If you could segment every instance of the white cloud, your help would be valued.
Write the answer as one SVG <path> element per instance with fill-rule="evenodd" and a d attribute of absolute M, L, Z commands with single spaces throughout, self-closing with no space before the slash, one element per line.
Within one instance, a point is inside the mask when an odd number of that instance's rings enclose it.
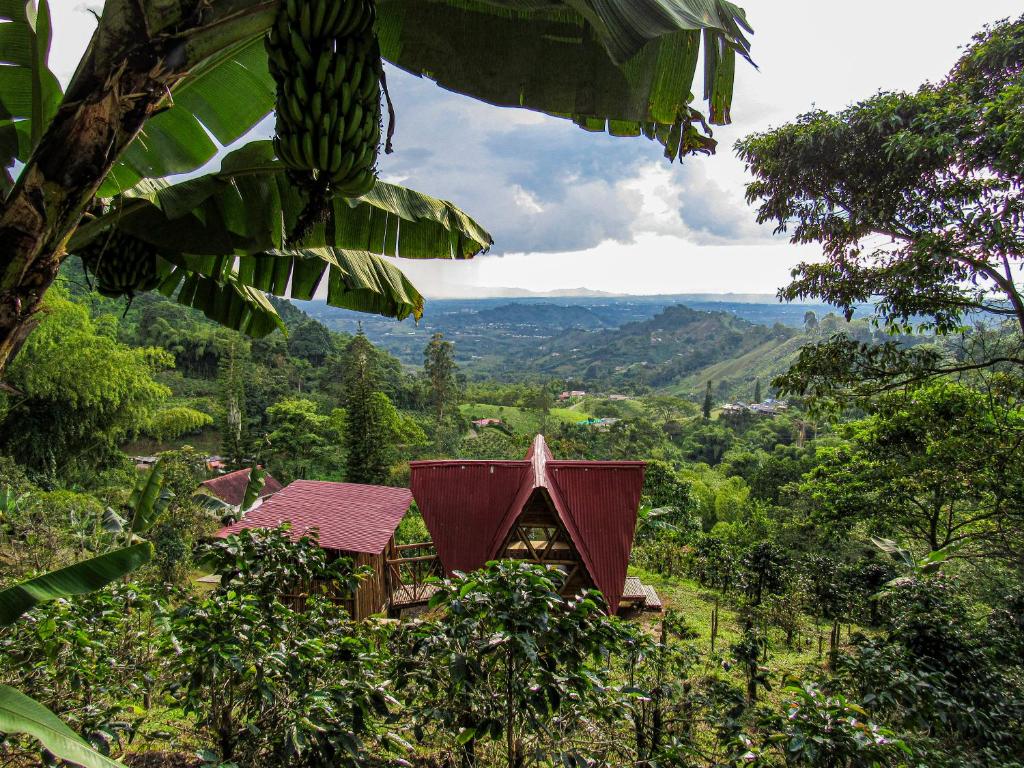
<path fill-rule="evenodd" d="M 544 207 L 540 204 L 535 196 L 518 184 L 514 184 L 511 189 L 513 200 L 519 208 L 528 213 L 535 214 L 539 214 L 544 212 Z"/>

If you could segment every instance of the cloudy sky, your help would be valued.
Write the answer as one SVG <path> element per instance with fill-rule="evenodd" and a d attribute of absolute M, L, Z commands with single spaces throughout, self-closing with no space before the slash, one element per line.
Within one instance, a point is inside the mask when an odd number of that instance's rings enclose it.
<path fill-rule="evenodd" d="M 720 153 L 671 165 L 662 158 L 660 146 L 643 138 L 614 138 L 584 132 L 569 123 L 525 111 L 495 108 L 446 92 L 430 83 L 392 70 L 388 80 L 398 112 L 395 154 L 381 159 L 382 177 L 455 202 L 489 229 L 497 243 L 490 253 L 468 262 L 400 262 L 401 266 L 427 296 L 457 296 L 486 287 L 510 287 L 541 291 L 578 288 L 637 294 L 714 292 L 775 293 L 797 261 L 815 258 L 814 248 L 792 246 L 756 223 L 743 198 L 745 171 L 730 149 L 735 139 L 783 123 L 811 108 L 837 109 L 882 89 L 913 89 L 924 80 L 942 78 L 972 34 L 988 22 L 1021 13 L 1015 0 L 976 0 L 968 4 L 946 0 L 740 0 L 754 29 L 753 56 L 760 69 L 739 63 L 731 126 L 715 128 Z M 89 10 L 103 7 L 96 1 L 52 0 L 55 32 L 51 65 L 61 80 L 67 82 L 95 24 Z"/>

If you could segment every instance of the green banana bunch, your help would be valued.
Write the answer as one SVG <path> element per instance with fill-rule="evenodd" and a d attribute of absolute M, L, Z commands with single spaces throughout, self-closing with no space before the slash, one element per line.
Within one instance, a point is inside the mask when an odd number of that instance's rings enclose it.
<path fill-rule="evenodd" d="M 110 298 L 133 297 L 136 293 L 154 290 L 159 284 L 157 249 L 150 244 L 116 229 L 112 229 L 79 249 L 77 253 L 87 270 L 93 274 L 98 292 Z"/>
<path fill-rule="evenodd" d="M 330 196 L 358 197 L 370 191 L 376 182 L 376 162 L 381 136 L 381 64 L 379 48 L 373 28 L 375 17 L 374 0 L 284 0 L 266 40 L 270 71 L 276 83 L 276 132 L 274 143 L 278 157 L 290 171 L 291 178 L 305 189 L 310 199 L 296 230 L 307 229 L 317 217 L 325 215 Z"/>

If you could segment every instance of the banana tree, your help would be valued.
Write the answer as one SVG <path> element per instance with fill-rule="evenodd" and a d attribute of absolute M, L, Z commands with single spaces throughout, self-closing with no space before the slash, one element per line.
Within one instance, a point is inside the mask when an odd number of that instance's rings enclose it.
<path fill-rule="evenodd" d="M 32 327 L 42 299 L 67 254 L 92 247 L 100 251 L 123 230 L 158 252 L 156 273 L 146 283 L 226 324 L 257 336 L 272 331 L 278 322 L 264 292 L 308 298 L 326 274 L 329 303 L 399 317 L 422 313 L 422 297 L 382 255 L 418 258 L 470 258 L 491 246 L 489 234 L 452 204 L 382 183 L 365 196 L 332 200 L 323 221 L 309 230 L 294 227 L 301 211 L 279 155 L 268 142 L 247 145 L 224 157 L 218 173 L 173 184 L 167 177 L 199 171 L 223 149 L 240 143 L 275 106 L 275 92 L 264 41 L 284 0 L 107 0 L 94 35 L 65 93 L 47 67 L 51 26 L 46 0 L 0 0 L 0 93 L 0 307 L 0 375 Z M 728 123 L 736 56 L 749 57 L 748 26 L 742 10 L 725 0 L 376 0 L 375 34 L 383 60 L 451 90 L 500 106 L 530 109 L 569 119 L 585 129 L 620 136 L 645 136 L 662 144 L 669 159 L 715 150 L 709 124 Z M 691 90 L 703 49 L 705 114 Z M 298 243 L 283 234 L 302 230 Z"/>

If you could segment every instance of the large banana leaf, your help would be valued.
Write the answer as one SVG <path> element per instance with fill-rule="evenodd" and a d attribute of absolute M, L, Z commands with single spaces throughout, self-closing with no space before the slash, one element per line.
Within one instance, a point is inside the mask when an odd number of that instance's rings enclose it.
<path fill-rule="evenodd" d="M 51 37 L 50 15 L 47 0 L 41 0 L 38 4 L 24 0 L 0 0 L 0 164 L 4 171 L 0 180 L 0 191 L 6 191 L 12 181 L 7 169 L 15 158 L 24 161 L 55 113 L 62 97 L 60 85 L 47 66 Z"/>
<path fill-rule="evenodd" d="M 173 296 L 182 305 L 202 311 L 206 317 L 226 327 L 259 339 L 278 329 L 284 330 L 283 322 L 274 308 L 263 293 L 240 282 L 233 273 L 222 274 L 215 278 L 181 267 L 173 267 L 161 283 L 158 290 L 168 297 Z"/>
<path fill-rule="evenodd" d="M 259 497 L 261 491 L 265 485 L 267 473 L 265 469 L 259 466 L 255 466 L 250 469 L 248 481 L 244 492 L 240 510 L 243 514 L 253 506 Z"/>
<path fill-rule="evenodd" d="M 42 575 L 0 591 L 0 626 L 8 625 L 37 604 L 51 600 L 83 594 L 96 590 L 136 569 L 150 560 L 152 553 L 152 545 L 146 541 L 103 554 Z"/>
<path fill-rule="evenodd" d="M 207 279 L 216 284 L 234 283 L 262 301 L 253 311 L 260 311 L 266 301 L 262 293 L 302 300 L 310 300 L 327 274 L 327 302 L 332 306 L 403 319 L 411 315 L 418 319 L 423 315 L 424 299 L 402 272 L 379 256 L 368 252 L 328 248 L 309 248 L 294 250 L 273 250 L 237 257 L 181 255 L 167 257 L 182 266 L 182 271 L 198 279 Z M 178 296 L 179 301 L 204 311 L 210 318 L 251 335 L 260 336 L 273 330 L 274 326 L 268 322 L 255 326 L 230 322 L 232 316 L 227 312 L 227 322 L 221 316 L 215 301 L 220 299 L 219 295 L 206 296 L 201 290 L 194 297 L 184 289 Z M 164 294 L 171 295 L 176 286 L 165 280 Z M 273 307 L 267 302 L 266 307 L 273 312 Z M 273 322 L 280 322 L 274 312 Z"/>
<path fill-rule="evenodd" d="M 302 300 L 310 300 L 327 272 L 327 303 L 333 306 L 403 319 L 411 315 L 418 320 L 422 315 L 425 300 L 400 270 L 373 253 L 332 248 L 315 248 L 296 251 L 271 251 L 239 258 L 239 281 L 275 295 Z"/>
<path fill-rule="evenodd" d="M 42 746 L 60 760 L 89 768 L 125 768 L 122 764 L 97 752 L 47 708 L 24 694 L 9 686 L 0 685 L 0 732 L 7 734 L 24 734 L 36 739 Z"/>
<path fill-rule="evenodd" d="M 133 187 L 141 178 L 157 178 L 195 170 L 213 158 L 218 149 L 206 131 L 224 146 L 232 143 L 250 130 L 273 109 L 275 92 L 273 80 L 269 75 L 263 41 L 261 37 L 223 51 L 199 65 L 174 89 L 174 105 L 148 121 L 139 137 L 131 144 L 100 189 L 100 197 L 111 197 Z"/>
<path fill-rule="evenodd" d="M 253 253 L 285 247 L 287 232 L 292 229 L 306 202 L 286 177 L 283 165 L 275 159 L 271 141 L 255 141 L 225 156 L 219 172 L 173 184 L 161 179 L 144 182 L 131 191 L 131 197 L 120 199 L 106 219 L 117 221 L 117 226 L 166 250 L 205 255 Z M 494 241 L 480 225 L 452 203 L 381 181 L 368 195 L 357 199 L 336 198 L 328 219 L 315 227 L 299 246 L 306 247 L 328 246 L 409 258 L 467 258 L 486 250 Z M 72 250 L 105 226 L 102 222 L 93 222 L 71 241 Z"/>
<path fill-rule="evenodd" d="M 750 31 L 743 10 L 726 0 L 479 0 L 378 0 L 378 28 L 383 56 L 399 67 L 430 78 L 447 89 L 502 106 L 523 107 L 570 118 L 588 130 L 605 130 L 615 135 L 645 135 L 662 140 L 673 157 L 714 146 L 695 126 L 704 127 L 691 91 L 703 34 L 705 55 L 704 96 L 710 101 L 709 116 L 711 123 L 729 123 L 736 52 L 749 58 L 749 44 L 743 33 Z"/>
<path fill-rule="evenodd" d="M 705 56 L 704 93 L 711 123 L 728 123 L 736 52 L 748 58 L 747 24 L 743 10 L 725 0 L 378 0 L 378 31 L 384 58 L 404 70 L 433 79 L 443 87 L 493 104 L 531 109 L 571 119 L 586 129 L 627 136 L 645 135 L 660 140 L 673 158 L 689 152 L 713 148 L 700 111 L 693 108 L 693 82 L 703 34 Z M 247 133 L 274 109 L 274 88 L 260 37 L 225 50 L 198 65 L 173 91 L 173 105 L 149 121 L 106 181 L 99 194 L 107 198 L 129 189 L 140 180 L 195 170 L 211 160 L 217 149 L 209 135 L 226 145 Z"/>
<path fill-rule="evenodd" d="M 171 498 L 171 493 L 164 485 L 164 467 L 162 462 L 157 462 L 150 472 L 139 478 L 129 500 L 129 506 L 133 509 L 132 521 L 130 530 L 134 534 L 142 534 L 149 530 L 168 505 Z"/>

